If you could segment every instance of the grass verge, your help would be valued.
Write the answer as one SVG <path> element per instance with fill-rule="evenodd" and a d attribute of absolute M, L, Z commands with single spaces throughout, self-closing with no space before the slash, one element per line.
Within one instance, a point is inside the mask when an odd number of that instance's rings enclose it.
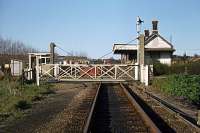
<path fill-rule="evenodd" d="M 21 85 L 19 81 L 15 80 L 16 81 L 12 80 L 5 79 L 5 80 L 0 81 L 0 122 L 11 119 L 14 119 L 22 117 L 24 114 L 24 110 L 31 108 L 33 102 L 41 100 L 45 97 L 43 96 L 50 94 L 55 92 L 52 89 L 52 85 L 48 84 L 43 84 L 40 86 L 39 87 L 34 84 L 29 84 Z"/>
<path fill-rule="evenodd" d="M 191 102 L 196 104 L 200 104 L 200 75 L 188 75 L 178 74 L 180 75 L 174 74 L 176 75 L 169 75 L 165 77 L 167 78 L 157 78 L 153 80 L 152 85 L 154 87 L 159 89 L 163 92 L 173 95 L 178 96 L 185 98 Z"/>

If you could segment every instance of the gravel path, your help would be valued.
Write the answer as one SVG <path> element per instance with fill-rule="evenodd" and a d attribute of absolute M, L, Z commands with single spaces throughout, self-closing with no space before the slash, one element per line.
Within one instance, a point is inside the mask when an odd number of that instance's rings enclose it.
<path fill-rule="evenodd" d="M 66 127 L 67 121 L 71 121 L 72 116 L 72 112 L 80 105 L 77 103 L 80 103 L 84 96 L 88 94 L 89 90 L 92 88 L 97 87 L 93 84 L 74 84 L 70 83 L 72 84 L 60 84 L 56 85 L 57 89 L 56 90 L 56 94 L 50 96 L 44 100 L 39 103 L 36 103 L 31 110 L 28 111 L 27 115 L 23 118 L 19 120 L 13 122 L 0 129 L 0 132 L 16 133 L 20 133 L 24 132 L 25 133 L 40 132 L 44 133 L 45 132 L 59 132 L 63 131 L 65 125 Z"/>
<path fill-rule="evenodd" d="M 96 91 L 95 87 L 89 86 L 85 89 L 81 90 L 73 99 L 70 103 L 63 111 L 59 113 L 50 121 L 49 122 L 42 125 L 34 132 L 39 133 L 60 133 L 77 132 L 75 133 L 79 132 L 81 133 L 83 130 L 83 125 L 87 118 L 87 111 L 88 113 L 90 109 L 90 105 L 92 105 L 92 99 L 95 97 L 90 98 L 90 100 L 88 100 L 88 98 L 90 95 L 95 96 Z M 83 106 L 87 106 L 86 107 L 88 110 L 83 109 L 82 105 Z M 88 102 L 86 101 L 89 101 L 88 104 L 84 104 Z"/>

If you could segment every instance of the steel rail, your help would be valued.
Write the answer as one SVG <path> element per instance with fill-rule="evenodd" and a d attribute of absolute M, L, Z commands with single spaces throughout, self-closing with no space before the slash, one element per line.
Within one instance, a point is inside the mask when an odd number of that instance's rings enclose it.
<path fill-rule="evenodd" d="M 136 109 L 141 116 L 147 126 L 149 126 L 151 132 L 156 133 L 161 133 L 160 129 L 158 128 L 150 118 L 145 112 L 142 108 L 133 97 L 128 91 L 126 88 L 126 86 L 125 88 L 121 82 L 120 84 L 121 88 L 123 88 L 123 90 L 127 96 L 131 103 Z"/>
<path fill-rule="evenodd" d="M 83 133 L 88 133 L 91 120 L 92 120 L 92 115 L 94 111 L 94 109 L 97 99 L 101 85 L 101 83 L 100 83 L 97 89 L 97 91 L 94 99 L 89 113 L 86 123 L 83 130 Z"/>
<path fill-rule="evenodd" d="M 185 113 L 179 109 L 175 107 L 169 103 L 164 100 L 163 100 L 156 96 L 146 91 L 145 92 L 146 94 L 155 100 L 160 104 L 162 105 L 162 107 L 166 109 L 172 113 L 176 113 L 178 114 L 177 117 L 179 117 L 179 118 L 187 123 L 194 128 L 200 131 L 200 129 L 198 125 L 196 124 L 198 123 L 194 123 L 195 120 L 194 119 L 190 117 Z M 193 120 L 188 120 L 191 119 Z"/>

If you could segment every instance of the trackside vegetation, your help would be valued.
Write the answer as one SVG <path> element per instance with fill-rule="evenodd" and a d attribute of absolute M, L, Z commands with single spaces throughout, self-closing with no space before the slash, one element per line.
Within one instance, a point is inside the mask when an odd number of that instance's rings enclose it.
<path fill-rule="evenodd" d="M 22 85 L 19 80 L 15 80 L 5 79 L 0 81 L 0 122 L 1 122 L 5 120 L 10 119 L 21 117 L 24 113 L 25 110 L 31 108 L 33 102 L 38 101 L 42 99 L 48 94 L 53 93 L 52 86 L 52 85 L 47 84 L 43 84 L 40 86 L 39 87 L 34 84 L 24 84 Z"/>
<path fill-rule="evenodd" d="M 183 64 L 184 63 L 180 64 L 173 64 L 170 66 L 169 66 L 165 64 L 161 64 L 160 62 L 156 61 L 155 60 L 153 64 L 154 68 L 153 72 L 155 76 L 165 75 L 176 74 L 183 74 L 183 73 L 191 75 L 200 75 L 200 62 L 191 62 Z"/>
<path fill-rule="evenodd" d="M 183 97 L 196 104 L 200 104 L 200 75 L 194 75 L 178 74 L 174 74 L 172 75 L 167 75 L 166 78 L 155 78 L 152 83 L 152 86 L 158 88 L 162 91 L 169 94 L 177 96 L 179 96 Z"/>
<path fill-rule="evenodd" d="M 195 62 L 179 63 L 173 64 L 170 66 L 163 64 L 157 61 L 154 61 L 154 68 L 153 70 L 155 78 L 154 78 L 152 82 L 152 86 L 161 90 L 162 92 L 177 96 L 179 96 L 185 98 L 190 101 L 196 104 L 200 104 L 200 62 Z"/>

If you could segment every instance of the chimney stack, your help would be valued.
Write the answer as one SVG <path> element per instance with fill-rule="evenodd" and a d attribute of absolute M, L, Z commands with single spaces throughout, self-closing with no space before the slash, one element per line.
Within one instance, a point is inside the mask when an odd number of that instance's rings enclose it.
<path fill-rule="evenodd" d="M 145 36 L 145 38 L 148 38 L 149 36 L 149 30 L 144 30 Z"/>
<path fill-rule="evenodd" d="M 157 20 L 153 20 L 152 23 L 152 33 L 154 34 L 158 34 L 158 21 Z"/>

